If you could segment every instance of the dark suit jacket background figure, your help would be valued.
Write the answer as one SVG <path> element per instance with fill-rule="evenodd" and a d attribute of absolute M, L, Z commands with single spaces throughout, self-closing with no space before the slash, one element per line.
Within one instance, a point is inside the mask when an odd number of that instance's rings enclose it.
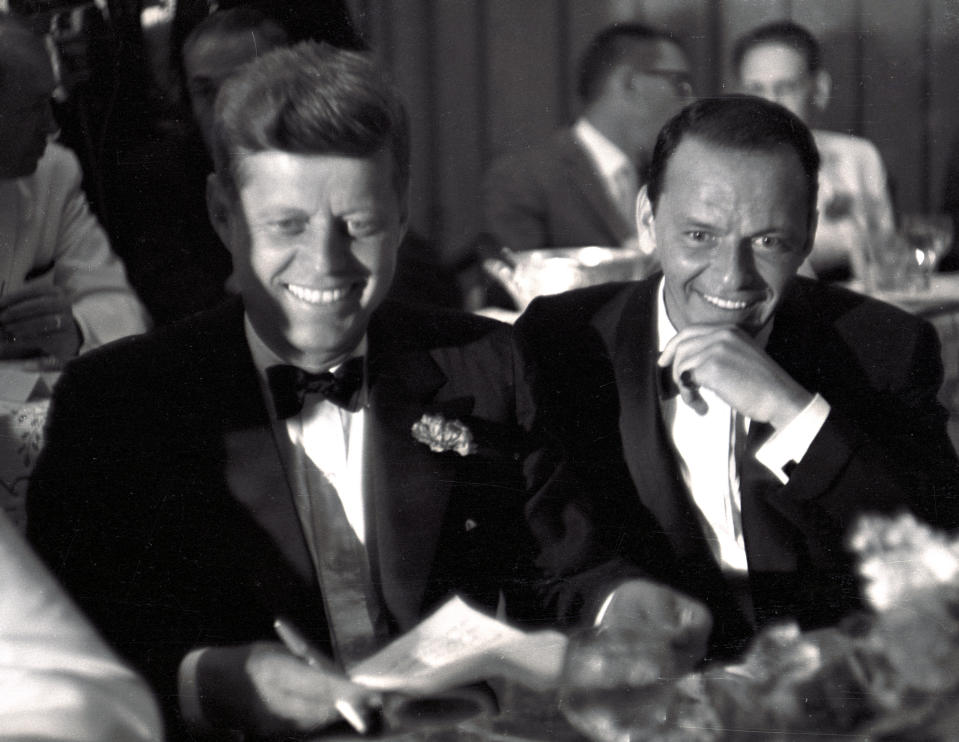
<path fill-rule="evenodd" d="M 178 738 L 176 667 L 191 647 L 275 640 L 271 626 L 276 615 L 289 616 L 319 647 L 331 648 L 322 598 L 297 515 L 294 500 L 244 335 L 242 306 L 238 300 L 128 343 L 116 344 L 69 367 L 57 388 L 49 422 L 49 441 L 37 466 L 29 496 L 29 538 L 105 637 L 151 682 L 163 705 L 171 738 Z M 494 610 L 502 590 L 513 615 L 530 617 L 513 597 L 530 595 L 529 552 L 517 458 L 498 447 L 500 423 L 513 420 L 511 391 L 494 384 L 500 362 L 510 364 L 509 339 L 501 324 L 468 315 L 437 312 L 387 303 L 373 317 L 368 332 L 369 405 L 366 419 L 365 486 L 371 574 L 393 634 L 407 629 L 453 590 Z M 426 412 L 485 426 L 478 454 L 434 453 L 411 437 L 411 426 Z"/>
<path fill-rule="evenodd" d="M 624 217 L 612 200 L 594 164 L 570 129 L 554 134 L 547 142 L 526 151 L 505 155 L 493 163 L 484 182 L 484 230 L 500 245 L 515 250 L 527 250 L 547 247 L 620 246 L 629 238 L 635 238 L 635 226 Z"/>
<path fill-rule="evenodd" d="M 827 420 L 784 486 L 751 455 L 770 432 L 768 424 L 751 424 L 740 474 L 742 519 L 756 626 L 793 616 L 806 628 L 831 623 L 860 604 L 859 586 L 846 547 L 846 538 L 859 512 L 909 509 L 936 525 L 951 529 L 959 523 L 959 465 L 945 430 L 947 414 L 935 397 L 942 379 L 938 339 L 928 323 L 864 296 L 797 278 L 777 312 L 766 352 L 809 391 L 819 392 L 832 407 Z M 553 513 L 580 498 L 579 510 L 591 515 L 599 532 L 594 540 L 707 603 L 714 614 L 713 652 L 716 656 L 737 651 L 754 629 L 735 603 L 696 517 L 661 415 L 656 310 L 661 274 L 640 282 L 600 286 L 535 300 L 514 327 L 525 375 L 524 388 L 534 409 L 531 425 L 550 434 L 563 450 L 570 471 L 579 473 L 562 486 L 544 487 L 530 507 Z"/>

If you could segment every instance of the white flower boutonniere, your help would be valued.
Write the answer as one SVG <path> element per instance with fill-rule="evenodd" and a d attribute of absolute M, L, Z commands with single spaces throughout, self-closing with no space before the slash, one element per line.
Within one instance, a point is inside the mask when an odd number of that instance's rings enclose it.
<path fill-rule="evenodd" d="M 476 452 L 477 448 L 472 432 L 465 424 L 458 420 L 446 420 L 440 415 L 424 414 L 420 419 L 412 425 L 411 431 L 414 439 L 429 446 L 432 451 L 437 452 L 454 451 L 462 457 Z"/>

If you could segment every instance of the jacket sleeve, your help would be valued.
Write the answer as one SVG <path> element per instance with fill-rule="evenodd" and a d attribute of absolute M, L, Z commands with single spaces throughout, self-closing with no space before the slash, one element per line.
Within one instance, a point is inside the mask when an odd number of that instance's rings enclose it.
<path fill-rule="evenodd" d="M 54 283 L 65 291 L 71 302 L 74 316 L 82 333 L 81 353 L 125 336 L 146 332 L 150 324 L 149 316 L 128 282 L 123 264 L 110 247 L 107 236 L 91 211 L 81 187 L 78 163 L 72 154 L 66 153 L 57 175 L 64 190 L 62 203 L 56 205 L 60 210 L 55 252 Z"/>

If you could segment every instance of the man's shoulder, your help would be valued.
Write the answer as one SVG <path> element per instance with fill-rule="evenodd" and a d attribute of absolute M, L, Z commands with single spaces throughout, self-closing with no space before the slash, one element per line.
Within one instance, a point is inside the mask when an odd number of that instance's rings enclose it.
<path fill-rule="evenodd" d="M 845 160 L 856 161 L 868 161 L 881 160 L 878 150 L 872 141 L 865 138 L 845 133 L 818 129 L 813 131 L 815 141 L 822 155 L 833 154 Z"/>
<path fill-rule="evenodd" d="M 488 317 L 462 311 L 398 301 L 387 301 L 373 314 L 368 331 L 370 343 L 379 351 L 409 352 L 418 350 L 426 351 L 438 348 L 467 345 L 492 336 L 508 334 L 509 326 Z"/>
<path fill-rule="evenodd" d="M 633 297 L 649 295 L 651 298 L 661 276 L 657 274 L 640 281 L 614 282 L 588 287 L 536 298 L 516 322 L 517 329 L 523 332 L 538 331 L 546 327 L 554 327 L 559 330 L 591 324 L 597 315 L 610 309 L 621 309 Z"/>
<path fill-rule="evenodd" d="M 71 361 L 64 375 L 72 381 L 94 382 L 103 389 L 105 395 L 135 396 L 168 390 L 180 383 L 185 386 L 195 379 L 209 377 L 212 367 L 238 367 L 243 358 L 250 358 L 242 333 L 242 306 L 239 301 L 230 301 L 218 307 L 186 318 L 176 323 L 142 334 L 123 338 L 90 351 Z"/>
<path fill-rule="evenodd" d="M 840 286 L 812 279 L 797 277 L 793 290 L 780 311 L 795 315 L 797 321 L 814 320 L 821 326 L 828 326 L 835 329 L 853 345 L 878 349 L 901 344 L 920 335 L 928 335 L 935 332 L 927 321 L 893 305 Z"/>

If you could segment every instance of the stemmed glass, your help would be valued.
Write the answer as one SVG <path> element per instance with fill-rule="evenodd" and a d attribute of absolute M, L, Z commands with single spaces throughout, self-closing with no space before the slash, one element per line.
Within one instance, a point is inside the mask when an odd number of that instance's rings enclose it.
<path fill-rule="evenodd" d="M 931 275 L 937 268 L 939 263 L 952 244 L 954 227 L 951 216 L 946 214 L 924 214 L 915 213 L 902 215 L 899 232 L 908 247 L 913 253 L 915 262 L 919 268 L 922 288 L 929 288 Z"/>
<path fill-rule="evenodd" d="M 568 643 L 560 688 L 560 709 L 572 725 L 596 742 L 634 742 L 647 739 L 698 739 L 686 723 L 693 722 L 698 710 L 685 681 L 687 674 L 703 656 L 712 623 L 708 610 L 701 604 L 664 587 L 644 580 L 634 580 L 617 589 L 600 623 L 574 634 Z"/>

